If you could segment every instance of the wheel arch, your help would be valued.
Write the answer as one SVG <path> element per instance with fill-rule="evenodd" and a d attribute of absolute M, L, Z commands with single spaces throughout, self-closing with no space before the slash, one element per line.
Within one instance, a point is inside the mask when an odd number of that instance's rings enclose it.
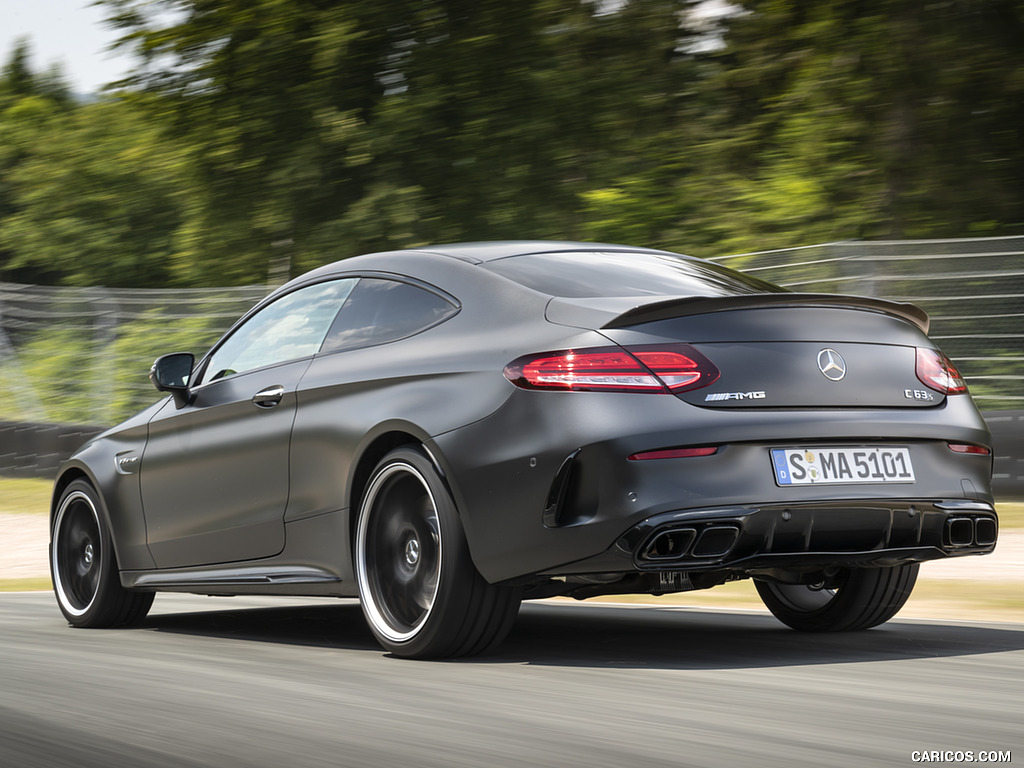
<path fill-rule="evenodd" d="M 110 513 L 105 495 L 102 491 L 100 483 L 84 465 L 73 464 L 63 468 L 55 481 L 51 498 L 48 529 L 51 537 L 60 500 L 67 488 L 75 481 L 82 480 L 91 486 L 96 494 L 98 501 L 98 513 L 103 517 L 103 521 L 109 534 L 114 554 L 115 563 L 119 569 L 122 561 L 119 538 L 115 534 Z"/>
<path fill-rule="evenodd" d="M 410 425 L 392 425 L 391 427 L 369 438 L 365 446 L 359 452 L 350 472 L 348 501 L 350 510 L 349 525 L 351 540 L 354 544 L 358 510 L 374 469 L 387 454 L 400 447 L 409 447 L 421 450 L 428 458 L 446 483 L 445 473 L 426 444 L 427 437 Z"/>
<path fill-rule="evenodd" d="M 106 522 L 109 526 L 110 520 L 95 478 L 81 466 L 73 465 L 63 469 L 54 482 L 51 498 L 49 514 L 50 525 L 51 529 L 53 524 L 60 500 L 67 487 L 76 480 L 83 480 L 90 484 L 97 493 L 101 500 L 102 512 L 106 518 Z"/>
<path fill-rule="evenodd" d="M 466 514 L 465 501 L 460 492 L 457 481 L 451 472 L 448 460 L 438 445 L 428 436 L 411 424 L 391 424 L 387 430 L 377 432 L 365 442 L 365 446 L 358 453 L 358 458 L 353 462 L 349 477 L 348 494 L 349 511 L 348 522 L 349 543 L 354 563 L 356 535 L 359 508 L 375 467 L 391 451 L 401 447 L 410 447 L 422 451 L 433 466 L 452 499 L 456 513 L 465 525 Z M 476 562 L 476 550 L 472 536 L 467 529 L 466 534 L 471 557 Z"/>

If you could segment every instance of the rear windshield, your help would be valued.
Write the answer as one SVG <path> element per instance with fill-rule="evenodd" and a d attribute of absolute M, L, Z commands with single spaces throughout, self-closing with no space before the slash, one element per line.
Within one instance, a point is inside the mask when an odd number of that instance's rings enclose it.
<path fill-rule="evenodd" d="M 781 287 L 709 262 L 666 254 L 626 252 L 593 252 L 589 251 L 529 254 L 503 258 L 483 264 L 485 268 L 527 287 L 549 295 L 567 298 L 616 297 L 653 295 L 720 296 L 785 292 Z"/>

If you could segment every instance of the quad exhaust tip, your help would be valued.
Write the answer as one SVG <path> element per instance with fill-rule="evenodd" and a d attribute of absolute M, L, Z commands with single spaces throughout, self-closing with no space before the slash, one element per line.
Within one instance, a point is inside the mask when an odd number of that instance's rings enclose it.
<path fill-rule="evenodd" d="M 951 517 L 946 522 L 947 541 L 952 548 L 961 548 L 973 546 L 988 546 L 994 544 L 997 538 L 997 526 L 995 520 L 989 517 Z"/>
<path fill-rule="evenodd" d="M 723 557 L 733 548 L 739 536 L 740 530 L 737 525 L 709 525 L 700 530 L 693 528 L 682 528 L 663 531 L 656 535 L 642 551 L 638 559 L 649 562 L 669 562 L 690 559 L 699 559 Z"/>

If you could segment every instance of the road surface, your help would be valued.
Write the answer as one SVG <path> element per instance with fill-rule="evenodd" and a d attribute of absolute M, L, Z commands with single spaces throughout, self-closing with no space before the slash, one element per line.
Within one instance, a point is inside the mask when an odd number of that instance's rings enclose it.
<path fill-rule="evenodd" d="M 161 594 L 142 628 L 80 631 L 66 626 L 50 593 L 0 593 L 0 765 L 15 768 L 346 768 L 665 767 L 792 768 L 912 766 L 919 751 L 1010 752 L 1014 763 L 1024 763 L 1024 625 L 1010 624 L 895 620 L 878 629 L 853 635 L 809 636 L 789 631 L 763 613 L 715 612 L 673 607 L 596 605 L 553 602 L 526 605 L 509 639 L 492 656 L 451 662 L 414 662 L 388 657 L 374 644 L 355 602 L 260 598 L 208 598 Z"/>

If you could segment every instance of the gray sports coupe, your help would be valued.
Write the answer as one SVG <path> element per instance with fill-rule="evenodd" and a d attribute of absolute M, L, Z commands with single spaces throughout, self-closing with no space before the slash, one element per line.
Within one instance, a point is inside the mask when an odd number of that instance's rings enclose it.
<path fill-rule="evenodd" d="M 384 648 L 401 657 L 446 657 L 480 653 L 504 638 L 523 598 L 691 591 L 751 577 L 768 608 L 786 625 L 807 631 L 848 631 L 875 627 L 895 615 L 910 595 L 921 561 L 993 551 L 998 525 L 991 492 L 991 437 L 954 365 L 927 337 L 928 315 L 911 305 L 861 297 L 796 293 L 700 259 L 645 248 L 565 242 L 506 242 L 450 245 L 356 257 L 319 268 L 281 287 L 252 309 L 198 362 L 186 352 L 157 359 L 149 376 L 165 398 L 85 445 L 61 468 L 52 497 L 51 567 L 58 604 L 72 626 L 112 626 L 142 621 L 157 591 L 359 597 L 369 626 Z"/>

